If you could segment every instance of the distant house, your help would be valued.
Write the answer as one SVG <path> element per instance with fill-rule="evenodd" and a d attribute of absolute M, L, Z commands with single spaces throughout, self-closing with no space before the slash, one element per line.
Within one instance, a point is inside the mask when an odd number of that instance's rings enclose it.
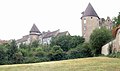
<path fill-rule="evenodd" d="M 43 33 L 42 32 L 43 36 L 42 38 L 43 44 L 50 44 L 51 38 L 53 37 L 66 35 L 70 35 L 68 31 L 62 32 L 60 32 L 59 28 L 58 30 L 50 32 L 50 31 Z"/>
<path fill-rule="evenodd" d="M 61 33 L 59 29 L 55 31 L 50 32 L 52 31 L 42 32 L 42 34 L 34 23 L 29 33 L 29 35 L 26 35 L 22 37 L 22 38 L 17 40 L 18 45 L 22 43 L 24 43 L 28 44 L 36 40 L 39 41 L 40 44 L 50 44 L 50 42 L 52 38 L 53 37 L 66 35 L 70 35 L 68 31 L 62 32 Z"/>

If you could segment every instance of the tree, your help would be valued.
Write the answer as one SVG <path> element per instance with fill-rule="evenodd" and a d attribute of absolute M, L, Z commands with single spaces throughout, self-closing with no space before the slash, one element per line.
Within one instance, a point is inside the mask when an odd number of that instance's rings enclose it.
<path fill-rule="evenodd" d="M 14 55 L 14 58 L 15 62 L 13 62 L 17 64 L 18 63 L 23 63 L 24 57 L 23 59 L 23 54 L 19 51 L 20 52 L 16 52 Z"/>
<path fill-rule="evenodd" d="M 82 43 L 84 44 L 79 44 L 77 47 L 72 49 L 67 52 L 68 56 L 68 58 L 77 58 L 90 57 L 92 56 L 91 47 L 89 43 Z"/>
<path fill-rule="evenodd" d="M 63 50 L 63 51 L 67 51 L 71 49 L 72 48 L 74 48 L 78 45 L 83 43 L 84 42 L 84 38 L 79 36 L 59 36 L 61 37 L 56 37 L 52 38 L 50 46 L 51 45 L 52 46 L 56 45 L 60 46 Z"/>
<path fill-rule="evenodd" d="M 95 29 L 91 35 L 90 38 L 90 42 L 93 54 L 96 55 L 102 54 L 101 53 L 101 47 L 107 43 L 112 40 L 112 36 L 111 32 L 107 29 L 102 27 L 101 29 Z"/>
<path fill-rule="evenodd" d="M 9 63 L 12 64 L 10 63 L 15 63 L 16 59 L 15 61 L 15 54 L 17 53 L 18 49 L 17 45 L 15 40 L 11 40 L 13 41 L 11 42 L 7 52 L 8 58 Z"/>
<path fill-rule="evenodd" d="M 7 49 L 4 45 L 0 45 L 0 64 L 6 64 L 7 60 L 6 57 L 6 53 Z"/>
<path fill-rule="evenodd" d="M 38 47 L 39 45 L 39 41 L 36 40 L 32 42 L 31 47 Z"/>
<path fill-rule="evenodd" d="M 118 15 L 118 16 L 113 18 L 113 21 L 114 27 L 118 27 L 116 26 L 120 25 L 120 11 Z"/>
<path fill-rule="evenodd" d="M 65 55 L 63 51 L 60 46 L 56 46 L 56 45 L 52 47 L 50 48 L 52 48 L 48 55 L 48 56 L 51 61 L 56 60 L 60 60 L 64 59 Z"/>
<path fill-rule="evenodd" d="M 51 47 L 52 47 L 56 45 L 61 47 L 64 51 L 68 51 L 70 47 L 70 42 L 71 36 L 59 36 L 61 37 L 56 37 L 52 38 L 51 43 Z"/>
<path fill-rule="evenodd" d="M 71 48 L 74 48 L 80 44 L 84 43 L 85 39 L 83 37 L 77 36 L 71 36 L 70 44 Z"/>

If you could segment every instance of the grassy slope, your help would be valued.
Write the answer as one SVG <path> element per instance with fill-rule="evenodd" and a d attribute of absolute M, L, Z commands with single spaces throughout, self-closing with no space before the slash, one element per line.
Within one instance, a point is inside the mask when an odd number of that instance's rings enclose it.
<path fill-rule="evenodd" d="M 24 64 L 8 65 L 1 65 L 0 67 L 0 71 L 120 71 L 120 59 L 115 58 L 99 57 L 95 57 L 91 58 L 87 58 L 75 59 L 59 61 L 48 62 L 36 63 L 28 64 Z"/>

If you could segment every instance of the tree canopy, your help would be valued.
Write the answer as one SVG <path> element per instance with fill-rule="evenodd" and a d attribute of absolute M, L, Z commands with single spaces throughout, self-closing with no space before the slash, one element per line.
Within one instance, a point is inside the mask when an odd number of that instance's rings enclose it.
<path fill-rule="evenodd" d="M 60 46 L 63 50 L 63 51 L 67 51 L 72 48 L 74 48 L 78 45 L 84 42 L 84 38 L 79 36 L 59 36 L 61 37 L 56 37 L 52 38 L 50 46 L 51 45 L 52 46 L 56 45 Z"/>
<path fill-rule="evenodd" d="M 107 43 L 112 40 L 112 33 L 107 29 L 102 27 L 101 29 L 95 29 L 91 35 L 90 38 L 90 42 L 93 54 L 97 55 L 101 54 L 101 47 Z"/>

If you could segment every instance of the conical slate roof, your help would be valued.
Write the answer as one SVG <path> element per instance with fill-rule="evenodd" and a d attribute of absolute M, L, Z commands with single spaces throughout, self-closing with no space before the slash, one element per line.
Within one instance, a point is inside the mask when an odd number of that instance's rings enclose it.
<path fill-rule="evenodd" d="M 41 33 L 35 24 L 33 24 L 32 29 L 31 27 L 30 34 L 32 32 Z"/>
<path fill-rule="evenodd" d="M 89 3 L 85 11 L 84 12 L 82 17 L 91 16 L 98 17 L 99 19 L 99 17 L 94 9 L 90 3 Z"/>

